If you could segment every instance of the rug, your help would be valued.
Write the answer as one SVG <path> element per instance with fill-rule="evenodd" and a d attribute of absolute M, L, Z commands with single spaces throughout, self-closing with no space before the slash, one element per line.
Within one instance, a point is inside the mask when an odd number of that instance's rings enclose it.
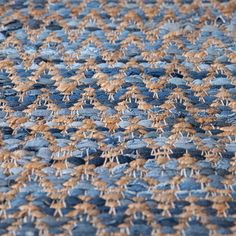
<path fill-rule="evenodd" d="M 28 0 L 0 0 L 0 230 L 0 234 L 5 236 L 62 235 L 88 236 L 92 235 L 105 236 L 146 235 L 157 236 L 168 235 L 179 236 L 236 235 L 236 61 L 236 2 L 224 0 L 108 0 Z"/>

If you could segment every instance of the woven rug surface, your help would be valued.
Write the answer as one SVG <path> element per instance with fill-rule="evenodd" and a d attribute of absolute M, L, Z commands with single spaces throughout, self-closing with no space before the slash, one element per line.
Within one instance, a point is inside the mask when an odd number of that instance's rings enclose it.
<path fill-rule="evenodd" d="M 147 235 L 156 236 L 168 235 L 179 236 L 236 235 L 236 62 L 236 1 L 217 0 L 142 0 L 122 1 L 88 0 L 0 0 L 0 235 L 10 236 L 59 235 L 90 236 L 94 235 L 103 236 Z"/>

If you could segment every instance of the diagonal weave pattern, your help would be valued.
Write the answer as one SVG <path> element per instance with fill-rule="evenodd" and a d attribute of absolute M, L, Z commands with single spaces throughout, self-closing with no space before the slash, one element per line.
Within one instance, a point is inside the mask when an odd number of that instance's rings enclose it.
<path fill-rule="evenodd" d="M 133 235 L 171 235 L 175 236 L 236 235 L 236 81 L 236 1 L 181 0 L 111 1 L 48 0 L 16 1 L 0 0 L 0 17 L 0 235 L 88 235 L 114 236 Z"/>

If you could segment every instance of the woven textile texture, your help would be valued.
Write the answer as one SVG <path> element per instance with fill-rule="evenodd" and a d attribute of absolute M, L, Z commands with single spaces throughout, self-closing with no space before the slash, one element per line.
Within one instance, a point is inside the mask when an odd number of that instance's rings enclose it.
<path fill-rule="evenodd" d="M 59 235 L 64 236 L 126 236 L 203 236 L 236 235 L 236 43 L 236 1 L 218 0 L 126 0 L 28 0 L 0 0 L 0 235 L 9 236 Z"/>

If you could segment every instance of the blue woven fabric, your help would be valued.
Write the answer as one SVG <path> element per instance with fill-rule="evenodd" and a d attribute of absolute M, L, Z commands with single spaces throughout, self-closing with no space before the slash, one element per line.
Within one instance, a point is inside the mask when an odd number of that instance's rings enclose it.
<path fill-rule="evenodd" d="M 213 236 L 223 235 L 232 236 L 236 234 L 236 186 L 235 182 L 236 166 L 236 65 L 236 5 L 235 1 L 147 0 L 143 1 L 37 0 L 26 1 L 0 0 L 0 231 L 0 235 L 70 235 L 81 236 L 85 235 L 114 236 L 134 235 Z"/>

